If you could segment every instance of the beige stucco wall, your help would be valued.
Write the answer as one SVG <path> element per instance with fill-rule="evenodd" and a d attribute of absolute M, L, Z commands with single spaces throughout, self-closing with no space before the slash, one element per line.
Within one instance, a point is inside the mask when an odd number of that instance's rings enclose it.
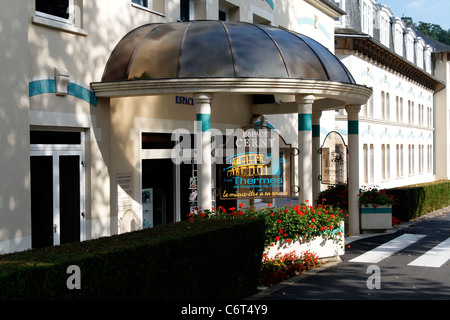
<path fill-rule="evenodd" d="M 6 250 L 15 250 L 29 247 L 31 242 L 31 225 L 29 192 L 30 187 L 29 170 L 29 117 L 28 112 L 29 102 L 27 97 L 28 89 L 28 55 L 26 50 L 28 37 L 27 32 L 28 10 L 27 3 L 23 1 L 13 1 L 8 4 L 8 10 L 0 10 L 0 70 L 1 74 L 0 83 L 1 96 L 0 103 L 0 170 L 1 174 L 0 197 L 0 253 Z"/>
<path fill-rule="evenodd" d="M 99 99 L 96 106 L 73 96 L 59 96 L 53 93 L 45 93 L 29 97 L 28 82 L 33 79 L 52 79 L 55 75 L 55 68 L 66 70 L 70 73 L 70 80 L 89 89 L 90 83 L 100 81 L 107 61 L 113 49 L 120 39 L 133 29 L 147 23 L 177 21 L 180 16 L 179 0 L 164 0 L 165 8 L 155 8 L 154 12 L 136 6 L 129 0 L 97 0 L 93 1 L 75 0 L 75 25 L 70 27 L 42 19 L 35 14 L 35 0 L 7 1 L 0 13 L 0 69 L 3 75 L 0 81 L 0 90 L 2 97 L 0 104 L 0 166 L 1 170 L 0 203 L 0 253 L 31 248 L 30 169 L 29 129 L 75 129 L 85 132 L 86 182 L 86 239 L 109 235 L 117 232 L 117 220 L 115 216 L 115 174 L 128 170 L 139 175 L 139 151 L 137 139 L 142 130 L 171 130 L 184 127 L 192 131 L 195 117 L 195 106 L 176 105 L 173 96 L 130 98 L 118 99 L 110 103 L 110 99 Z M 274 10 L 265 0 L 230 0 L 221 3 L 234 7 L 230 12 L 230 19 L 249 22 L 262 21 L 303 33 L 320 42 L 333 52 L 333 18 L 321 12 L 305 1 L 276 1 Z M 228 95 L 222 94 L 214 97 L 212 104 L 212 127 L 222 130 L 240 127 L 251 123 L 252 116 L 248 109 L 252 98 L 247 95 Z M 195 18 L 218 19 L 219 0 L 198 1 L 195 10 Z M 135 197 L 139 199 L 139 180 L 135 179 Z"/>

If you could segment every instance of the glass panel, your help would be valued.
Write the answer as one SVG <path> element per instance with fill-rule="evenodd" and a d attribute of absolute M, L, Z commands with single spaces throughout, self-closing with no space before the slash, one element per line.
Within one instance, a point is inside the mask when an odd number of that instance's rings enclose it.
<path fill-rule="evenodd" d="M 30 131 L 30 144 L 68 144 L 72 145 L 81 143 L 81 132 L 71 132 L 49 131 Z"/>
<path fill-rule="evenodd" d="M 32 156 L 30 160 L 31 190 L 31 212 L 32 234 L 32 248 L 38 248 L 53 245 L 53 170 L 53 161 L 52 156 Z"/>
<path fill-rule="evenodd" d="M 65 19 L 69 18 L 68 6 L 69 8 L 69 0 L 36 0 L 35 3 L 36 7 L 36 11 L 42 12 L 51 15 Z"/>
<path fill-rule="evenodd" d="M 224 28 L 221 23 L 204 21 L 206 22 L 197 22 L 190 25 L 185 38 L 182 53 L 180 65 L 180 77 L 234 77 L 234 73 L 233 62 L 229 42 Z"/>
<path fill-rule="evenodd" d="M 61 226 L 60 243 L 76 242 L 80 241 L 80 217 L 81 213 L 80 208 L 80 157 L 77 155 L 73 156 L 59 156 L 60 182 L 59 180 L 60 186 L 60 222 Z"/>
<path fill-rule="evenodd" d="M 240 77 L 287 77 L 286 69 L 279 52 L 272 40 L 259 28 L 250 24 L 236 23 L 231 22 L 226 25 L 229 32 L 236 60 L 237 76 Z"/>
<path fill-rule="evenodd" d="M 170 149 L 174 148 L 176 142 L 171 140 L 173 134 L 169 133 L 142 133 L 142 149 Z"/>
<path fill-rule="evenodd" d="M 339 60 L 327 49 L 323 46 L 317 42 L 305 36 L 301 36 L 301 39 L 307 43 L 311 47 L 322 62 L 326 71 L 328 75 L 329 80 L 336 81 L 351 83 L 355 82 L 350 74 Z"/>
<path fill-rule="evenodd" d="M 178 61 L 180 50 L 180 43 L 187 24 L 180 23 L 178 24 L 173 23 L 159 26 L 149 33 L 138 49 L 132 63 L 131 69 L 128 76 L 129 79 L 143 79 L 166 78 L 173 78 L 177 77 Z"/>
<path fill-rule="evenodd" d="M 301 40 L 293 34 L 284 30 L 275 27 L 265 26 L 264 28 L 270 35 L 278 45 L 282 53 L 291 78 L 318 79 L 327 79 L 327 76 L 320 61 L 311 49 Z"/>

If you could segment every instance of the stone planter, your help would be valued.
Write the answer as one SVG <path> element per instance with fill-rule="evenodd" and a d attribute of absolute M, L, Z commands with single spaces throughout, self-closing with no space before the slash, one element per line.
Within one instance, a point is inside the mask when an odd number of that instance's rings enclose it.
<path fill-rule="evenodd" d="M 366 232 L 370 230 L 375 231 L 381 231 L 386 230 L 392 228 L 392 206 L 382 206 L 374 207 L 370 204 L 369 207 L 360 207 L 361 219 L 361 229 Z"/>
<path fill-rule="evenodd" d="M 308 241 L 299 241 L 299 240 L 287 242 L 285 241 L 279 241 L 273 246 L 266 248 L 265 253 L 270 258 L 274 258 L 278 254 L 283 255 L 295 251 L 299 256 L 304 252 L 309 251 L 316 254 L 320 258 L 327 258 L 339 256 L 345 254 L 344 243 L 344 224 L 342 221 L 341 227 L 335 231 L 336 236 L 337 240 L 329 239 L 331 240 L 326 240 L 321 237 L 316 237 Z M 339 231 L 342 234 L 338 235 Z"/>

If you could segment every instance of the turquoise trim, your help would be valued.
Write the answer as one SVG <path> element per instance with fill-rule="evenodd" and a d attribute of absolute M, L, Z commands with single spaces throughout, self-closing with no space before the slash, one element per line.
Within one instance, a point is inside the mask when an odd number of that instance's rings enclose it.
<path fill-rule="evenodd" d="M 275 5 L 273 0 L 266 0 L 266 1 L 270 6 L 273 10 Z"/>
<path fill-rule="evenodd" d="M 392 207 L 361 207 L 361 214 L 391 214 L 392 212 Z"/>
<path fill-rule="evenodd" d="M 31 97 L 35 95 L 46 93 L 55 93 L 56 91 L 55 79 L 45 79 L 45 80 L 41 80 L 33 81 L 29 82 L 29 97 Z"/>
<path fill-rule="evenodd" d="M 196 120 L 201 122 L 202 126 L 202 132 L 205 132 L 211 129 L 211 115 L 209 114 L 197 114 L 196 116 Z"/>
<path fill-rule="evenodd" d="M 300 17 L 298 18 L 297 19 L 297 23 L 300 25 L 304 24 L 314 26 L 314 27 L 316 26 L 316 22 L 313 18 L 307 17 Z M 317 26 L 317 28 L 328 38 L 326 39 L 331 39 L 331 35 L 330 34 L 324 25 L 319 22 Z"/>
<path fill-rule="evenodd" d="M 312 137 L 320 137 L 321 129 L 320 125 L 312 125 Z"/>
<path fill-rule="evenodd" d="M 359 132 L 359 122 L 356 120 L 352 120 L 348 121 L 348 134 L 356 134 L 356 136 Z"/>
<path fill-rule="evenodd" d="M 73 96 L 87 102 L 96 107 L 98 103 L 98 99 L 95 96 L 94 92 L 80 85 L 73 82 L 69 82 L 67 89 L 69 95 Z M 56 93 L 56 85 L 54 79 L 43 79 L 39 80 L 29 81 L 29 97 L 41 94 L 50 93 Z"/>
<path fill-rule="evenodd" d="M 298 114 L 298 131 L 312 131 L 312 114 Z"/>

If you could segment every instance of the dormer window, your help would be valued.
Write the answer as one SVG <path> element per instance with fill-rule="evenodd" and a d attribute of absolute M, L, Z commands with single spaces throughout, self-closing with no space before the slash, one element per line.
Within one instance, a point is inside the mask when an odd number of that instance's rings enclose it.
<path fill-rule="evenodd" d="M 361 3 L 361 24 L 362 32 L 371 35 L 369 36 L 373 36 L 373 32 L 374 6 L 374 0 L 362 0 Z"/>

